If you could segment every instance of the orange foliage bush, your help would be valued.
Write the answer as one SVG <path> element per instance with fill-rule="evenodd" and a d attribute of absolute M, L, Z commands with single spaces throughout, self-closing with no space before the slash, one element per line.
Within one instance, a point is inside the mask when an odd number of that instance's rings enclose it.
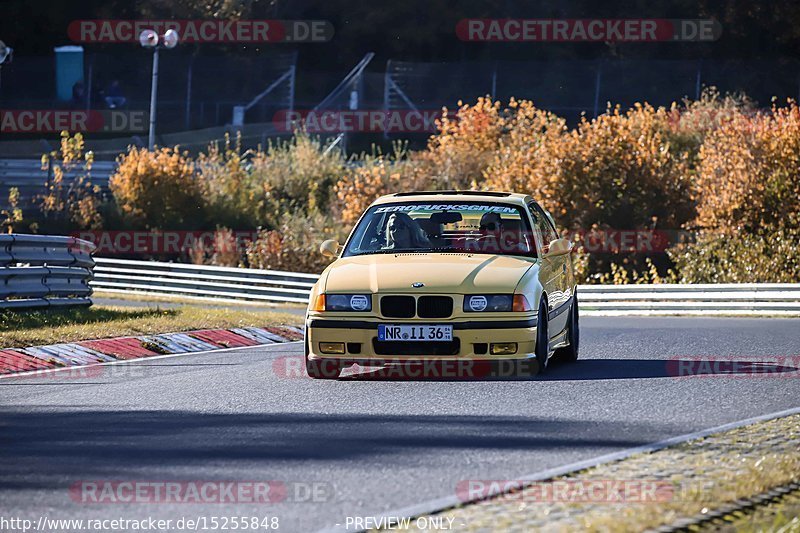
<path fill-rule="evenodd" d="M 207 226 L 264 228 L 239 261 L 252 267 L 317 272 L 330 262 L 318 252 L 319 242 L 329 237 L 342 241 L 365 209 L 377 196 L 400 191 L 442 189 L 494 189 L 528 193 L 541 202 L 563 229 L 673 230 L 703 228 L 696 243 L 686 243 L 661 256 L 594 254 L 580 255 L 582 278 L 602 282 L 650 282 L 669 279 L 688 281 L 747 281 L 751 273 L 759 281 L 788 279 L 770 272 L 771 265 L 796 274 L 800 260 L 792 250 L 800 229 L 800 110 L 796 103 L 759 113 L 745 96 L 724 96 L 710 88 L 699 99 L 658 109 L 641 103 L 628 110 L 610 108 L 603 114 L 569 129 L 563 119 L 524 100 L 511 100 L 506 107 L 488 97 L 443 113 L 438 133 L 430 138 L 425 149 L 411 153 L 398 144 L 393 155 L 374 154 L 346 157 L 305 134 L 260 150 L 244 152 L 228 140 L 224 149 L 212 147 L 195 162 L 175 147 L 154 151 L 132 148 L 122 156 L 109 184 L 120 213 L 130 226 L 166 229 Z M 48 195 L 40 203 L 46 218 L 63 219 L 82 228 L 100 226 L 99 197 L 80 180 L 75 191 L 63 186 L 63 168 L 75 168 L 82 159 L 82 138 L 62 138 L 62 148 Z M 192 252 L 196 261 L 237 264 L 237 255 L 198 248 Z M 220 231 L 218 247 L 231 240 L 230 232 Z M 3 214 L 6 226 L 14 222 L 8 212 Z M 91 168 L 91 156 L 85 161 L 86 174 Z"/>
<path fill-rule="evenodd" d="M 583 229 L 599 226 L 619 229 L 662 228 L 676 229 L 692 218 L 691 193 L 686 156 L 674 151 L 662 132 L 666 124 L 666 111 L 646 105 L 638 105 L 624 113 L 617 107 L 590 121 L 584 119 L 575 130 L 566 131 L 562 121 L 530 107 L 530 103 L 522 102 L 518 129 L 512 129 L 486 173 L 484 188 L 510 189 L 531 194 L 547 208 L 562 226 Z"/>
<path fill-rule="evenodd" d="M 504 115 L 503 128 L 505 135 L 498 140 L 496 148 L 492 153 L 492 158 L 484 173 L 483 189 L 530 193 L 545 203 L 553 203 L 545 201 L 556 194 L 553 188 L 560 185 L 552 180 L 559 180 L 558 176 L 553 176 L 554 168 L 559 162 L 548 159 L 556 156 L 558 150 L 562 150 L 567 130 L 564 120 L 550 113 L 537 108 L 528 100 L 516 100 L 512 98 Z"/>
<path fill-rule="evenodd" d="M 333 200 L 332 210 L 336 218 L 347 227 L 352 227 L 364 211 L 374 200 L 383 195 L 399 191 L 401 178 L 400 172 L 392 172 L 391 163 L 381 157 L 357 168 L 353 172 L 345 175 L 335 184 L 334 189 L 335 198 Z"/>
<path fill-rule="evenodd" d="M 144 148 L 130 147 L 128 152 L 119 157 L 117 171 L 110 177 L 109 186 L 124 219 L 133 226 L 151 229 L 175 229 L 189 227 L 197 228 L 199 223 L 203 221 L 203 189 L 195 174 L 194 165 L 187 153 L 181 153 L 177 147 L 165 147 L 151 152 Z"/>
<path fill-rule="evenodd" d="M 569 130 L 562 119 L 534 107 L 530 101 L 512 101 L 507 111 L 506 130 L 492 161 L 485 171 L 484 189 L 508 190 L 530 194 L 552 213 L 560 228 L 587 231 L 611 229 L 629 230 L 658 229 L 677 230 L 694 217 L 691 182 L 690 151 L 674 145 L 671 141 L 678 125 L 667 109 L 638 104 L 624 113 L 618 106 L 591 120 L 583 119 L 576 128 Z M 605 279 L 612 275 L 611 266 L 648 274 L 654 267 L 644 254 L 627 254 L 623 256 L 602 253 L 587 255 L 584 259 L 586 279 Z M 670 267 L 668 257 L 656 257 L 657 266 L 664 272 Z"/>
<path fill-rule="evenodd" d="M 681 104 L 673 103 L 667 113 L 667 121 L 663 133 L 669 141 L 672 148 L 680 152 L 685 152 L 693 169 L 696 165 L 700 147 L 709 134 L 734 117 L 744 115 L 752 116 L 755 112 L 755 105 L 746 95 L 736 94 L 722 96 L 715 87 L 705 88 L 698 100 L 684 100 Z"/>
<path fill-rule="evenodd" d="M 697 225 L 727 233 L 743 230 L 748 233 L 757 233 L 765 228 L 796 227 L 800 224 L 800 109 L 793 101 L 785 108 L 773 108 L 770 112 L 753 115 L 737 114 L 710 133 L 701 149 L 697 180 L 698 198 L 698 212 Z"/>
<path fill-rule="evenodd" d="M 441 119 L 438 124 L 440 130 L 438 134 L 431 137 L 425 150 L 414 155 L 415 162 L 420 166 L 419 171 L 427 175 L 428 180 L 436 184 L 431 188 L 440 189 L 473 189 L 479 187 L 483 179 L 484 171 L 492 161 L 506 130 L 506 120 L 501 110 L 499 101 L 493 101 L 488 97 L 480 97 L 474 105 L 458 103 L 459 107 L 454 113 L 445 108 Z"/>

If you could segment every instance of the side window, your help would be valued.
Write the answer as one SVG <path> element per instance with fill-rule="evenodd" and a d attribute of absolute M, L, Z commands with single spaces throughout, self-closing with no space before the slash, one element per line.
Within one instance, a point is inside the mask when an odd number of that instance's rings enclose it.
<path fill-rule="evenodd" d="M 546 250 L 549 245 L 553 240 L 557 239 L 557 235 L 553 227 L 545 214 L 539 206 L 534 203 L 529 203 L 528 207 L 534 223 L 534 230 L 540 240 L 542 249 Z"/>

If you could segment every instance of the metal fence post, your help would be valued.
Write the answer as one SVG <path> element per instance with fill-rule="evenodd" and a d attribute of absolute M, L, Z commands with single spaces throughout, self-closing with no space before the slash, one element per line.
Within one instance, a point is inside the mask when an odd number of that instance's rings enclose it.
<path fill-rule="evenodd" d="M 594 117 L 597 117 L 599 113 L 599 106 L 600 92 L 601 82 L 602 64 L 601 60 L 598 60 L 597 65 L 596 82 L 595 86 L 594 105 Z"/>
<path fill-rule="evenodd" d="M 700 99 L 701 91 L 701 81 L 702 63 L 702 59 L 700 59 L 697 64 L 696 85 L 696 94 L 695 99 L 698 100 Z"/>

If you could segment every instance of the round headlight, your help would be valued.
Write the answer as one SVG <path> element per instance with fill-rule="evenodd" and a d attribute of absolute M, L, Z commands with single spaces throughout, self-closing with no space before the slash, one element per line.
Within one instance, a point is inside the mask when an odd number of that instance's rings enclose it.
<path fill-rule="evenodd" d="M 512 300 L 511 296 L 507 295 L 495 295 L 491 296 L 487 305 L 490 311 L 511 311 L 512 307 Z"/>
<path fill-rule="evenodd" d="M 469 299 L 468 304 L 471 310 L 477 312 L 484 311 L 488 304 L 486 297 L 482 296 L 471 296 Z"/>
<path fill-rule="evenodd" d="M 331 294 L 326 296 L 326 309 L 328 310 L 339 311 L 346 310 L 348 306 L 348 299 L 345 295 Z"/>

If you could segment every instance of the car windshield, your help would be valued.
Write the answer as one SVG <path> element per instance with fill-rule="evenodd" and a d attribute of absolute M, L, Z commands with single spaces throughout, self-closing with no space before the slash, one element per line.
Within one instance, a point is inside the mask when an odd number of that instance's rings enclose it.
<path fill-rule="evenodd" d="M 343 255 L 348 256 L 401 252 L 466 253 L 494 254 L 536 257 L 536 249 L 529 222 L 520 207 L 508 204 L 484 202 L 434 202 L 426 203 L 417 201 L 376 205 L 371 207 L 362 218 L 348 242 Z"/>

